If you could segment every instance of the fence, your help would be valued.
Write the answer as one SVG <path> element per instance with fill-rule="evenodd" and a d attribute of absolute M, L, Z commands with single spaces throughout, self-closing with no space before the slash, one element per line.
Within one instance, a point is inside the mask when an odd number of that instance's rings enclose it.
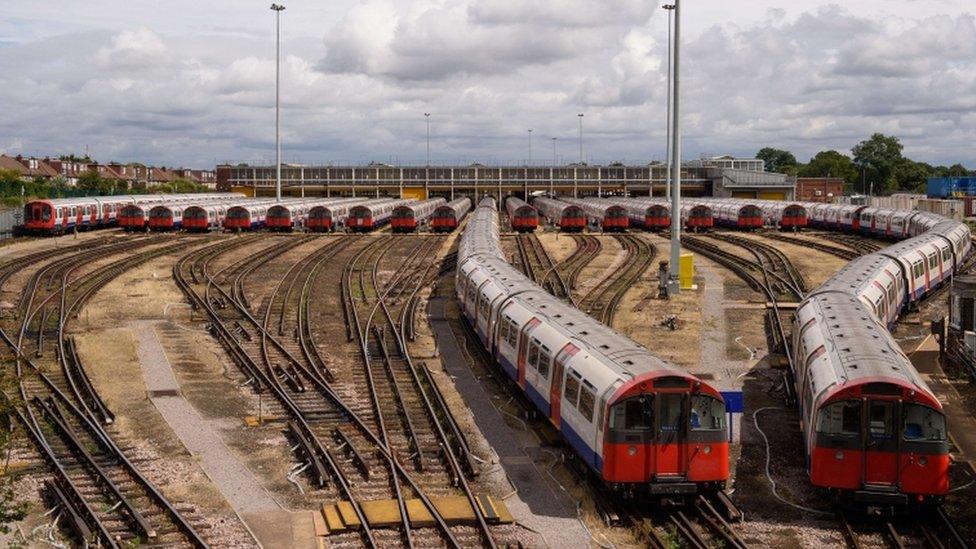
<path fill-rule="evenodd" d="M 23 224 L 23 211 L 19 208 L 13 208 L 11 209 L 0 210 L 0 240 L 12 237 L 14 234 L 14 227 Z"/>

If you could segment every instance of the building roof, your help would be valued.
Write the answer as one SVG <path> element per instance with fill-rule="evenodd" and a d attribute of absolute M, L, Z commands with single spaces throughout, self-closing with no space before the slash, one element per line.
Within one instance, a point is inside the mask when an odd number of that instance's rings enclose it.
<path fill-rule="evenodd" d="M 791 187 L 795 185 L 796 179 L 795 177 L 784 174 L 770 172 L 736 169 L 722 169 L 722 184 L 726 187 L 755 187 L 759 186 L 778 187 Z"/>

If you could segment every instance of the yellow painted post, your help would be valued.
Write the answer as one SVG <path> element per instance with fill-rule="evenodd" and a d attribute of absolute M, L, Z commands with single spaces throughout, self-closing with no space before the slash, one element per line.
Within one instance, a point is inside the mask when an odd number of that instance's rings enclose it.
<path fill-rule="evenodd" d="M 685 252 L 686 253 L 681 253 L 679 263 L 679 280 L 681 289 L 694 289 L 694 283 L 693 281 L 695 272 L 694 267 L 694 254 Z"/>

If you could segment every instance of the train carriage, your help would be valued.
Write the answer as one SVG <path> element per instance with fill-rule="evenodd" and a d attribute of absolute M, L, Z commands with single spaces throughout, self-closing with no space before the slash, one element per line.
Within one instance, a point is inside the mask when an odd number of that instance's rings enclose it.
<path fill-rule="evenodd" d="M 185 208 L 181 205 L 173 205 L 161 204 L 152 207 L 148 213 L 148 229 L 155 231 L 167 231 L 180 230 L 183 225 L 183 213 Z"/>
<path fill-rule="evenodd" d="M 450 232 L 457 228 L 471 208 L 471 199 L 467 197 L 462 197 L 437 207 L 431 216 L 430 227 L 435 232 Z"/>
<path fill-rule="evenodd" d="M 192 205 L 185 208 L 181 214 L 182 222 L 182 230 L 190 232 L 205 232 L 222 229 L 227 209 L 225 204 L 214 204 Z"/>
<path fill-rule="evenodd" d="M 226 214 L 223 220 L 223 228 L 228 231 L 248 231 L 260 229 L 265 227 L 268 208 L 275 204 L 272 202 L 260 201 L 249 203 L 232 205 L 227 208 Z"/>
<path fill-rule="evenodd" d="M 348 214 L 350 208 L 364 202 L 363 201 L 345 203 L 322 205 L 317 205 L 310 208 L 307 215 L 306 227 L 309 231 L 316 232 L 329 232 L 344 227 Z"/>
<path fill-rule="evenodd" d="M 390 215 L 390 224 L 392 232 L 416 232 L 418 228 L 428 220 L 437 208 L 446 204 L 445 198 L 433 198 L 431 199 L 423 200 L 409 204 L 402 204 L 394 207 Z"/>
<path fill-rule="evenodd" d="M 578 206 L 585 212 L 591 225 L 599 228 L 605 232 L 612 232 L 625 231 L 629 226 L 630 217 L 627 210 L 620 202 L 608 199 L 590 197 L 585 199 L 563 198 L 565 202 Z"/>
<path fill-rule="evenodd" d="M 561 200 L 543 197 L 534 197 L 532 203 L 543 216 L 553 225 L 558 226 L 561 231 L 566 232 L 582 232 L 587 224 L 587 216 L 583 209 L 578 206 L 567 203 Z"/>
<path fill-rule="evenodd" d="M 798 230 L 807 227 L 808 223 L 808 210 L 803 204 L 790 202 L 762 201 L 760 205 L 765 225 L 774 228 L 784 231 Z"/>
<path fill-rule="evenodd" d="M 126 231 L 145 231 L 149 229 L 149 210 L 159 203 L 149 203 L 145 204 L 127 204 L 118 209 L 115 220 L 118 226 Z"/>
<path fill-rule="evenodd" d="M 539 221 L 539 214 L 537 209 L 517 197 L 511 196 L 505 198 L 505 205 L 511 228 L 517 232 L 532 232 L 538 227 Z"/>
<path fill-rule="evenodd" d="M 795 372 L 811 483 L 847 499 L 870 505 L 899 505 L 940 501 L 948 491 L 949 451 L 945 417 L 940 404 L 886 329 L 865 310 L 865 305 L 844 292 L 827 291 L 810 296 L 797 310 L 794 343 L 797 361 Z"/>
<path fill-rule="evenodd" d="M 713 227 L 715 222 L 712 208 L 704 204 L 682 204 L 681 209 L 681 215 L 682 225 L 687 229 L 694 232 L 710 230 Z"/>
<path fill-rule="evenodd" d="M 353 206 L 349 210 L 346 222 L 348 229 L 354 232 L 369 232 L 390 222 L 393 210 L 398 206 L 412 204 L 418 201 L 412 200 L 388 199 L 377 199 Z"/>
<path fill-rule="evenodd" d="M 624 493 L 691 494 L 722 489 L 728 476 L 728 452 L 724 403 L 719 393 L 708 384 L 663 362 L 637 343 L 548 294 L 508 264 L 500 247 L 493 202 L 480 204 L 460 241 L 456 289 L 462 312 L 504 372 L 563 435 L 574 452 L 610 488 Z"/>

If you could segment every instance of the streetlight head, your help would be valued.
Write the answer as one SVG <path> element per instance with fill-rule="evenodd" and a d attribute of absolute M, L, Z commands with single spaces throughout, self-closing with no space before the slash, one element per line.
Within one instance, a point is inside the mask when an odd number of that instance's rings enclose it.
<path fill-rule="evenodd" d="M 285 6 L 279 4 L 273 3 L 270 8 L 270 9 L 276 11 L 280 11 L 278 12 L 285 10 Z"/>
<path fill-rule="evenodd" d="M 580 113 L 579 115 L 578 113 L 578 117 L 584 117 L 584 114 Z"/>
<path fill-rule="evenodd" d="M 675 9 L 675 5 L 673 4 L 664 4 L 662 7 L 663 9 L 668 10 L 673 10 Z"/>
<path fill-rule="evenodd" d="M 424 116 L 428 117 L 432 114 L 430 113 L 424 113 Z"/>

